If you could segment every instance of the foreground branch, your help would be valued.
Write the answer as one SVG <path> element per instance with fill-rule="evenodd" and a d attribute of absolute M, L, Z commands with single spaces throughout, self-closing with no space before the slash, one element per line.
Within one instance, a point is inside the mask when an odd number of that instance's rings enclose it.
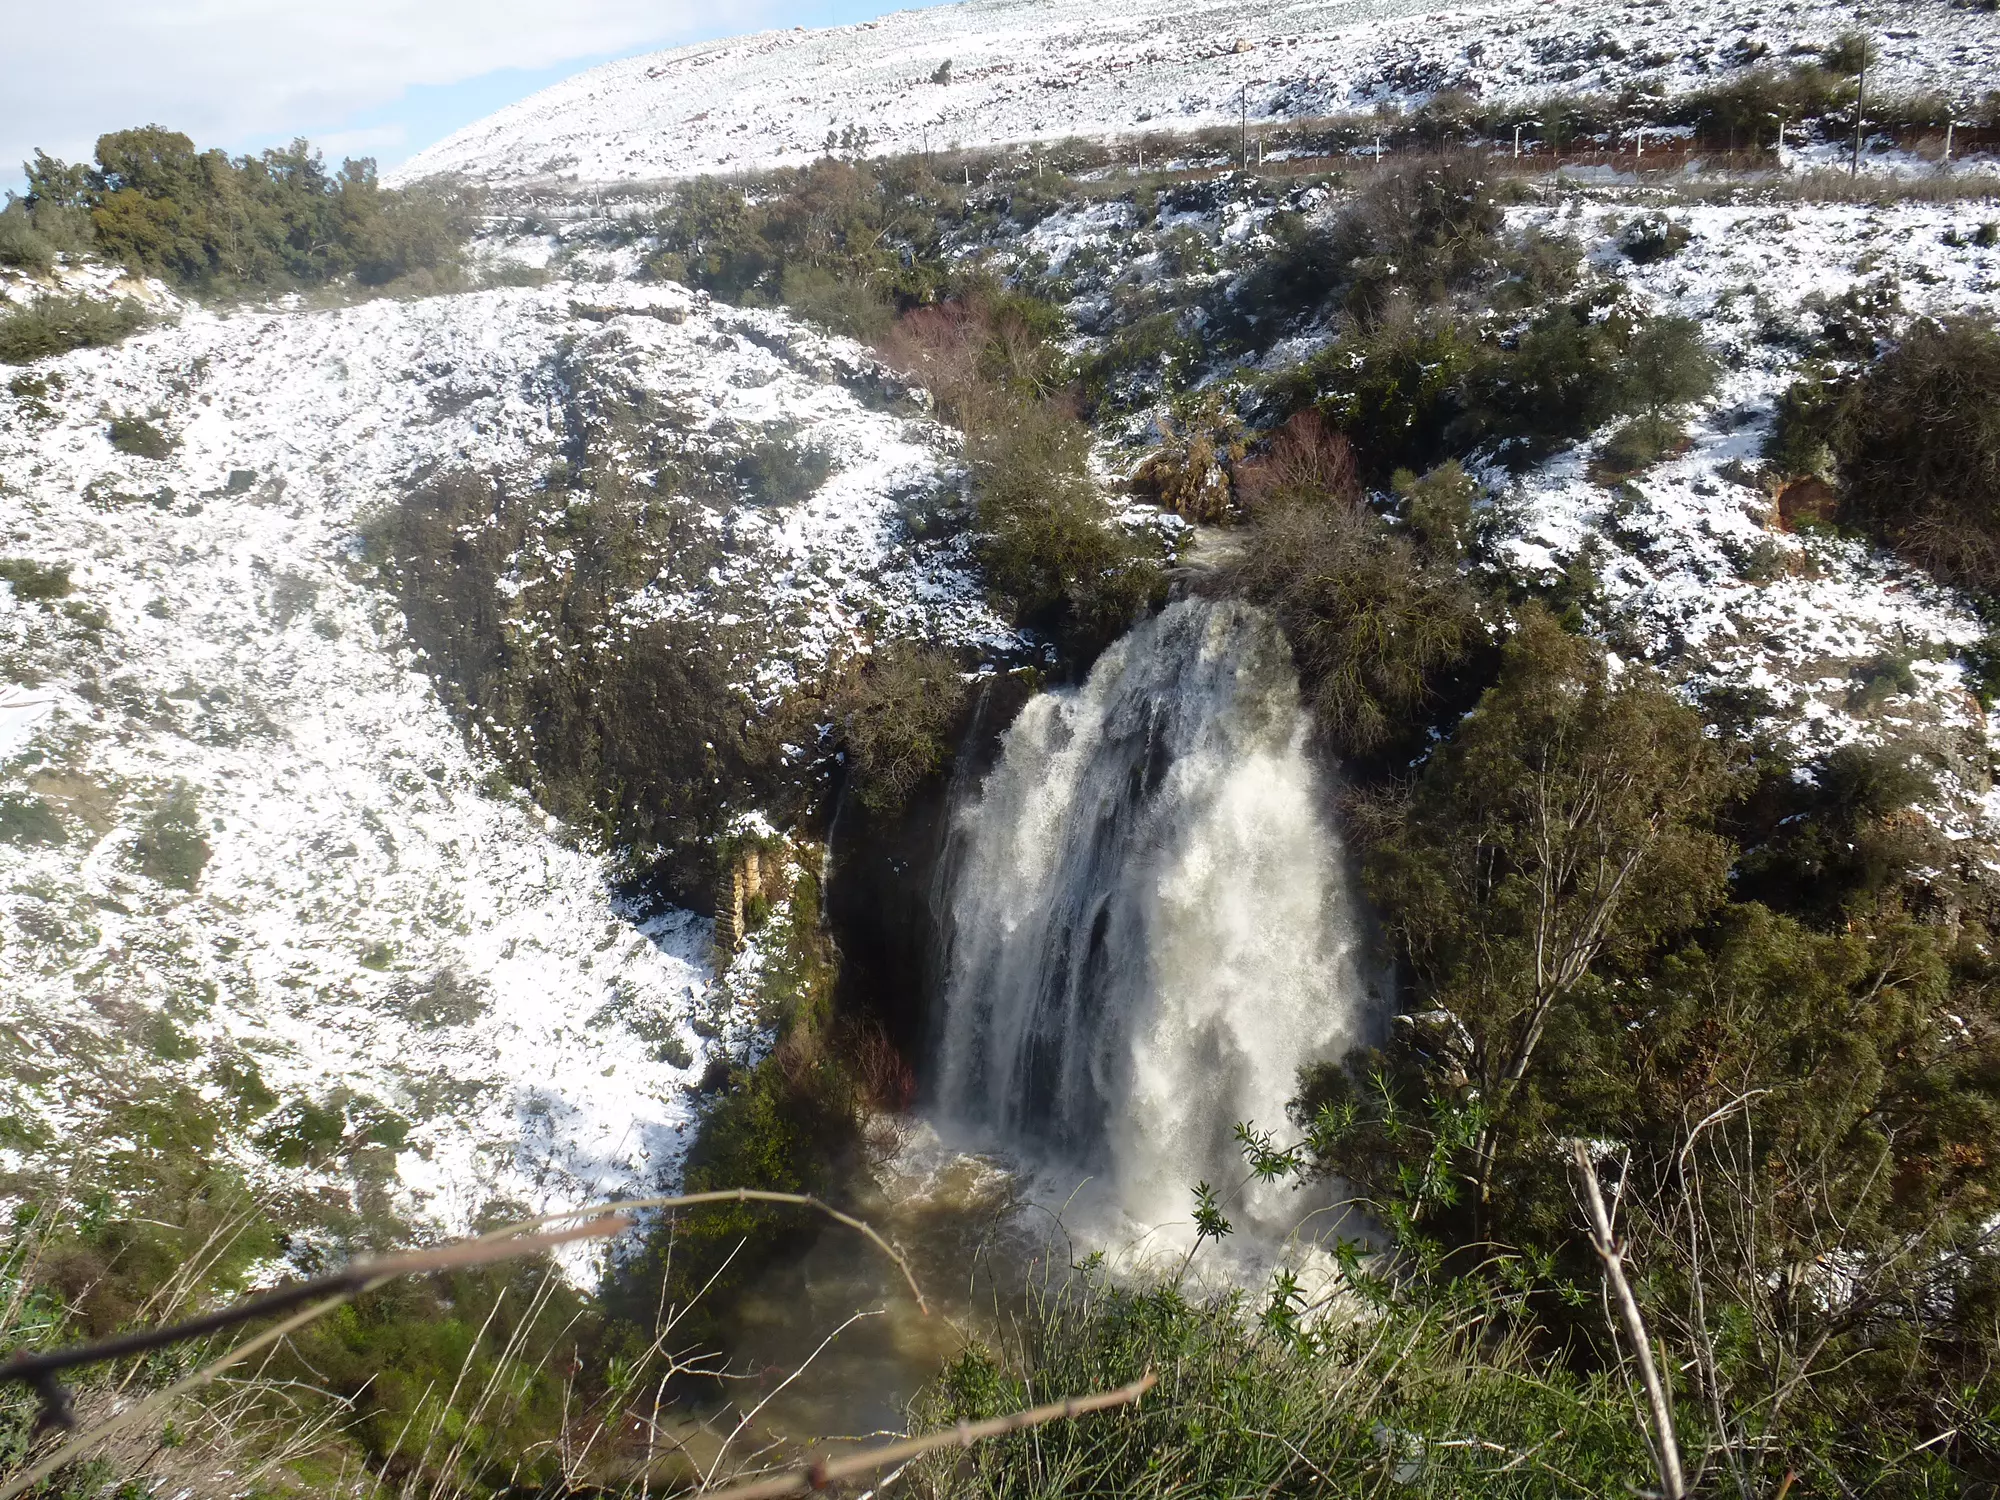
<path fill-rule="evenodd" d="M 1059 1420 L 1134 1403 L 1157 1383 L 1157 1375 L 1150 1371 L 1139 1380 L 1113 1390 L 1063 1400 L 975 1423 L 961 1421 L 954 1427 L 834 1458 L 823 1458 L 774 1476 L 702 1493 L 716 1500 L 762 1500 L 821 1491 L 844 1479 L 908 1461 L 925 1454 L 954 1446 L 964 1448 L 983 1440 Z"/>
<path fill-rule="evenodd" d="M 1587 1145 L 1580 1140 L 1571 1142 L 1574 1160 L 1584 1188 L 1586 1206 L 1591 1221 L 1591 1243 L 1603 1265 L 1605 1277 L 1617 1303 L 1642 1376 L 1657 1435 L 1657 1455 L 1661 1478 L 1668 1500 L 1684 1500 L 1685 1485 L 1672 1415 L 1636 1299 L 1625 1276 L 1623 1263 L 1625 1247 L 1614 1238 L 1613 1229 Z"/>
<path fill-rule="evenodd" d="M 163 1411 L 173 1400 L 212 1381 L 226 1369 L 363 1294 L 402 1277 L 467 1268 L 538 1253 L 580 1240 L 612 1237 L 635 1225 L 635 1212 L 733 1202 L 766 1202 L 811 1208 L 863 1234 L 899 1268 L 924 1314 L 929 1309 L 905 1258 L 870 1226 L 810 1196 L 751 1189 L 726 1190 L 624 1201 L 545 1215 L 501 1228 L 480 1237 L 431 1249 L 357 1261 L 339 1273 L 266 1293 L 185 1322 L 36 1355 L 18 1354 L 0 1365 L 0 1380 L 17 1381 L 35 1388 L 43 1404 L 38 1426 L 73 1427 L 71 1396 L 55 1377 L 64 1369 L 126 1357 L 311 1304 L 186 1377 L 81 1434 L 0 1489 L 0 1500 L 15 1500 L 45 1478 L 119 1434 Z M 566 1229 L 536 1231 L 546 1224 L 583 1220 Z"/>

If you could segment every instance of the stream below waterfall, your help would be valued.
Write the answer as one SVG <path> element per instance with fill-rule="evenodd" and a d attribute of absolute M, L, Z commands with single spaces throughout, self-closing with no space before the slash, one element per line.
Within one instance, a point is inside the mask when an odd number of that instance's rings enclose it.
<path fill-rule="evenodd" d="M 1090 1250 L 1120 1270 L 1177 1269 L 1192 1242 L 1193 1187 L 1213 1186 L 1237 1232 L 1198 1257 L 1197 1277 L 1253 1285 L 1281 1261 L 1326 1260 L 1312 1243 L 1341 1227 L 1330 1194 L 1250 1181 L 1233 1130 L 1241 1120 L 1290 1138 L 1285 1109 L 1301 1068 L 1364 1041 L 1381 1010 L 1347 858 L 1328 815 L 1328 775 L 1316 762 L 1288 646 L 1266 615 L 1238 602 L 1181 600 L 1135 628 L 1103 653 L 1082 685 L 1038 694 L 1022 707 L 984 781 L 961 787 L 941 861 L 943 982 L 922 1105 L 883 1154 L 868 1215 L 905 1248 L 937 1312 L 922 1319 L 893 1266 L 858 1237 L 832 1230 L 749 1299 L 739 1359 L 772 1387 L 809 1361 L 759 1416 L 770 1433 L 861 1433 L 903 1426 L 905 1403 L 970 1336 L 1004 1327 L 1003 1309 L 1028 1275 L 1059 1275 Z"/>

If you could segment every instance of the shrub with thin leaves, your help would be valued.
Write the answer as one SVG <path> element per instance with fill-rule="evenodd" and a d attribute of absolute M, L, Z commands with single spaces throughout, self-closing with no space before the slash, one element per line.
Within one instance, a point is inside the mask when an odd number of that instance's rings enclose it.
<path fill-rule="evenodd" d="M 137 303 L 130 300 L 106 301 L 79 294 L 74 296 L 45 296 L 0 316 L 0 363 L 24 364 L 80 348 L 113 345 L 145 325 L 146 316 Z"/>

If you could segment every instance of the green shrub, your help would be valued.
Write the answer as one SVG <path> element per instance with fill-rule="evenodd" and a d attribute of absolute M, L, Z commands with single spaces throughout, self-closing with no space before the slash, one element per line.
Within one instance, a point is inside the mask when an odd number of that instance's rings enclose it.
<path fill-rule="evenodd" d="M 137 866 L 146 877 L 168 887 L 186 892 L 195 890 L 211 852 L 200 825 L 198 800 L 195 791 L 184 783 L 177 783 L 153 810 L 142 829 L 135 846 Z"/>
<path fill-rule="evenodd" d="M 1741 895 L 1821 926 L 1837 926 L 1864 917 L 1909 895 L 1918 871 L 1943 868 L 1949 862 L 1936 829 L 1908 812 L 1936 795 L 1935 779 L 1914 759 L 1909 746 L 1842 746 L 1796 774 L 1791 766 L 1777 759 L 1765 767 L 1754 791 L 1736 815 L 1738 837 L 1745 846 L 1736 878 Z M 1874 691 L 1896 691 L 1913 682 L 1906 664 L 1890 661 L 1876 667 Z"/>
<path fill-rule="evenodd" d="M 1606 316 L 1582 302 L 1541 316 L 1521 335 L 1515 348 L 1480 365 L 1467 398 L 1466 428 L 1492 442 L 1513 462 L 1527 462 L 1624 414 L 1662 416 L 1673 407 L 1705 398 L 1713 389 L 1720 369 L 1692 320 L 1674 317 L 1649 317 L 1615 305 Z"/>
<path fill-rule="evenodd" d="M 1389 319 L 1342 340 L 1314 359 L 1304 372 L 1322 415 L 1352 441 L 1366 474 L 1380 483 L 1398 469 L 1422 471 L 1471 446 L 1477 435 L 1467 408 L 1468 392 L 1493 356 L 1471 325 L 1440 311 L 1420 317 Z"/>
<path fill-rule="evenodd" d="M 854 782 L 864 805 L 877 813 L 895 813 L 920 783 L 940 771 L 952 754 L 948 737 L 963 706 L 967 689 L 957 663 L 946 651 L 899 642 L 863 661 L 834 696 L 834 714 Z"/>
<path fill-rule="evenodd" d="M 1948 581 L 1987 590 L 2000 587 L 2000 329 L 1989 319 L 1965 317 L 1942 322 L 1923 320 L 1830 402 L 1824 389 L 1796 400 L 1798 435 L 1786 434 L 1787 446 L 1803 446 L 1807 432 L 1823 433 L 1837 473 L 1843 520 L 1865 529 Z"/>
<path fill-rule="evenodd" d="M 1691 241 L 1691 233 L 1683 222 L 1658 214 L 1648 214 L 1636 219 L 1621 232 L 1618 238 L 1619 247 L 1626 257 L 1636 264 L 1649 264 L 1675 256 Z"/>
<path fill-rule="evenodd" d="M 26 205 L 18 200 L 10 200 L 0 212 L 0 264 L 42 271 L 53 265 L 55 253 L 54 248 L 35 228 Z"/>
<path fill-rule="evenodd" d="M 1495 289 L 1495 304 L 1503 310 L 1523 310 L 1573 295 L 1583 255 L 1582 245 L 1572 236 L 1532 228 L 1524 235 L 1501 243 L 1498 261 L 1505 278 Z"/>
<path fill-rule="evenodd" d="M 816 445 L 800 442 L 785 432 L 759 439 L 738 458 L 735 465 L 736 475 L 756 504 L 791 505 L 810 498 L 835 469 L 831 455 Z"/>
<path fill-rule="evenodd" d="M 1607 477 L 1623 477 L 1647 468 L 1685 445 L 1687 433 L 1681 423 L 1663 414 L 1649 413 L 1622 423 L 1597 449 L 1597 467 Z"/>
<path fill-rule="evenodd" d="M 67 835 L 61 818 L 45 799 L 31 795 L 11 792 L 0 795 L 0 842 L 32 846 L 58 846 L 66 842 Z"/>
<path fill-rule="evenodd" d="M 80 294 L 73 296 L 47 295 L 7 313 L 0 313 L 0 363 L 23 364 L 80 348 L 109 346 L 145 326 L 146 316 L 137 303 L 127 298 L 109 302 Z"/>
<path fill-rule="evenodd" d="M 1401 469 L 1392 476 L 1391 489 L 1400 501 L 1409 530 L 1427 557 L 1454 566 L 1464 557 L 1472 540 L 1474 504 L 1482 493 L 1479 483 L 1454 459 L 1420 476 Z"/>
<path fill-rule="evenodd" d="M 1835 461 L 1832 447 L 1833 427 L 1848 382 L 1822 364 L 1809 361 L 1777 400 L 1773 429 L 1764 446 L 1764 456 L 1779 475 L 1787 477 L 1814 476 L 1827 480 L 1833 476 Z"/>
<path fill-rule="evenodd" d="M 107 435 L 112 447 L 120 452 L 157 461 L 169 458 L 178 446 L 178 441 L 148 419 L 134 414 L 124 414 L 112 418 L 108 425 Z"/>
<path fill-rule="evenodd" d="M 70 564 L 40 564 L 28 559 L 0 558 L 0 580 L 6 581 L 16 599 L 43 601 L 65 597 L 71 592 Z"/>
<path fill-rule="evenodd" d="M 1053 634 L 1087 657 L 1124 631 L 1154 595 L 1158 573 L 1116 528 L 1088 468 L 1089 433 L 1068 410 L 1051 403 L 1019 405 L 1010 421 L 968 435 L 967 449 L 982 535 L 977 556 L 989 584 L 1012 601 L 1022 622 Z"/>
<path fill-rule="evenodd" d="M 1351 760 L 1405 753 L 1421 736 L 1453 676 L 1480 639 L 1478 602 L 1457 571 L 1457 553 L 1444 547 L 1451 523 L 1439 514 L 1426 535 L 1424 552 L 1390 530 L 1354 497 L 1296 490 L 1259 512 L 1242 549 L 1223 576 L 1223 585 L 1270 609 L 1286 635 L 1319 728 L 1336 754 Z M 1455 488 L 1443 475 L 1432 490 Z"/>
<path fill-rule="evenodd" d="M 1182 389 L 1199 365 L 1202 343 L 1183 326 L 1183 313 L 1170 309 L 1145 315 L 1118 329 L 1089 356 L 1081 373 L 1082 385 L 1092 401 L 1117 409 Z"/>
<path fill-rule="evenodd" d="M 78 253 L 91 248 L 94 236 L 87 212 L 79 206 L 45 202 L 32 205 L 11 195 L 4 208 L 0 208 L 0 265 L 12 265 L 35 271 L 48 271 L 59 253 Z"/>
<path fill-rule="evenodd" d="M 1532 1154 L 1545 1134 L 1532 1081 L 1545 1040 L 1583 1026 L 1594 964 L 1622 962 L 1690 929 L 1722 902 L 1732 849 L 1712 827 L 1730 783 L 1723 760 L 1696 715 L 1657 682 L 1635 671 L 1611 683 L 1601 647 L 1561 630 L 1552 616 L 1531 608 L 1507 646 L 1499 678 L 1423 769 L 1404 811 L 1371 852 L 1365 878 L 1412 971 L 1412 1009 L 1449 1011 L 1465 1039 L 1454 1051 L 1484 1128 L 1461 1146 L 1453 1176 L 1472 1186 L 1454 1210 L 1471 1236 L 1491 1234 L 1502 1211 L 1537 1223 L 1547 1204 L 1516 1200 L 1510 1184 L 1527 1168 L 1502 1164 L 1502 1146 Z M 1349 1165 L 1380 1187 L 1386 1179 L 1357 1160 Z M 1549 1187 L 1540 1177 L 1520 1191 L 1532 1199 Z M 1560 962 L 1534 962 L 1537 953 L 1565 955 Z"/>
<path fill-rule="evenodd" d="M 1470 155 L 1447 155 L 1401 164 L 1378 173 L 1331 221 L 1320 225 L 1292 215 L 1275 216 L 1269 228 L 1278 244 L 1252 271 L 1219 314 L 1229 322 L 1253 312 L 1261 329 L 1254 342 L 1268 345 L 1283 331 L 1341 306 L 1364 326 L 1401 307 L 1427 307 L 1492 276 L 1498 266 L 1503 217 L 1482 161 Z"/>
<path fill-rule="evenodd" d="M 885 336 L 894 320 L 895 305 L 865 282 L 848 279 L 816 266 L 795 265 L 786 267 L 780 282 L 780 298 L 791 311 L 849 337 L 871 343 Z"/>

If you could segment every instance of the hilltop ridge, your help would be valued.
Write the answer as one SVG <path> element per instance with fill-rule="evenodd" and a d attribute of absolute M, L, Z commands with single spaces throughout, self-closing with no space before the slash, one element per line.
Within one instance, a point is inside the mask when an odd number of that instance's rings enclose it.
<path fill-rule="evenodd" d="M 1533 98 L 1556 91 L 1676 94 L 1817 51 L 1854 26 L 1866 24 L 1880 51 L 1870 90 L 1943 92 L 1969 99 L 2000 79 L 2000 28 L 1989 13 L 1930 0 L 1873 7 L 1865 17 L 1829 0 L 1553 5 L 1544 0 L 1477 0 L 1443 7 L 1410 0 L 1265 0 L 1255 5 L 1175 5 L 1163 0 L 1121 0 L 1085 7 L 1054 0 L 971 0 L 838 28 L 764 32 L 622 59 L 582 73 L 510 106 L 426 149 L 391 176 L 397 184 L 450 174 L 494 185 L 638 181 L 803 164 L 834 148 L 877 154 L 1307 118 L 1380 107 L 1399 112 L 1449 90 L 1493 100 Z"/>

